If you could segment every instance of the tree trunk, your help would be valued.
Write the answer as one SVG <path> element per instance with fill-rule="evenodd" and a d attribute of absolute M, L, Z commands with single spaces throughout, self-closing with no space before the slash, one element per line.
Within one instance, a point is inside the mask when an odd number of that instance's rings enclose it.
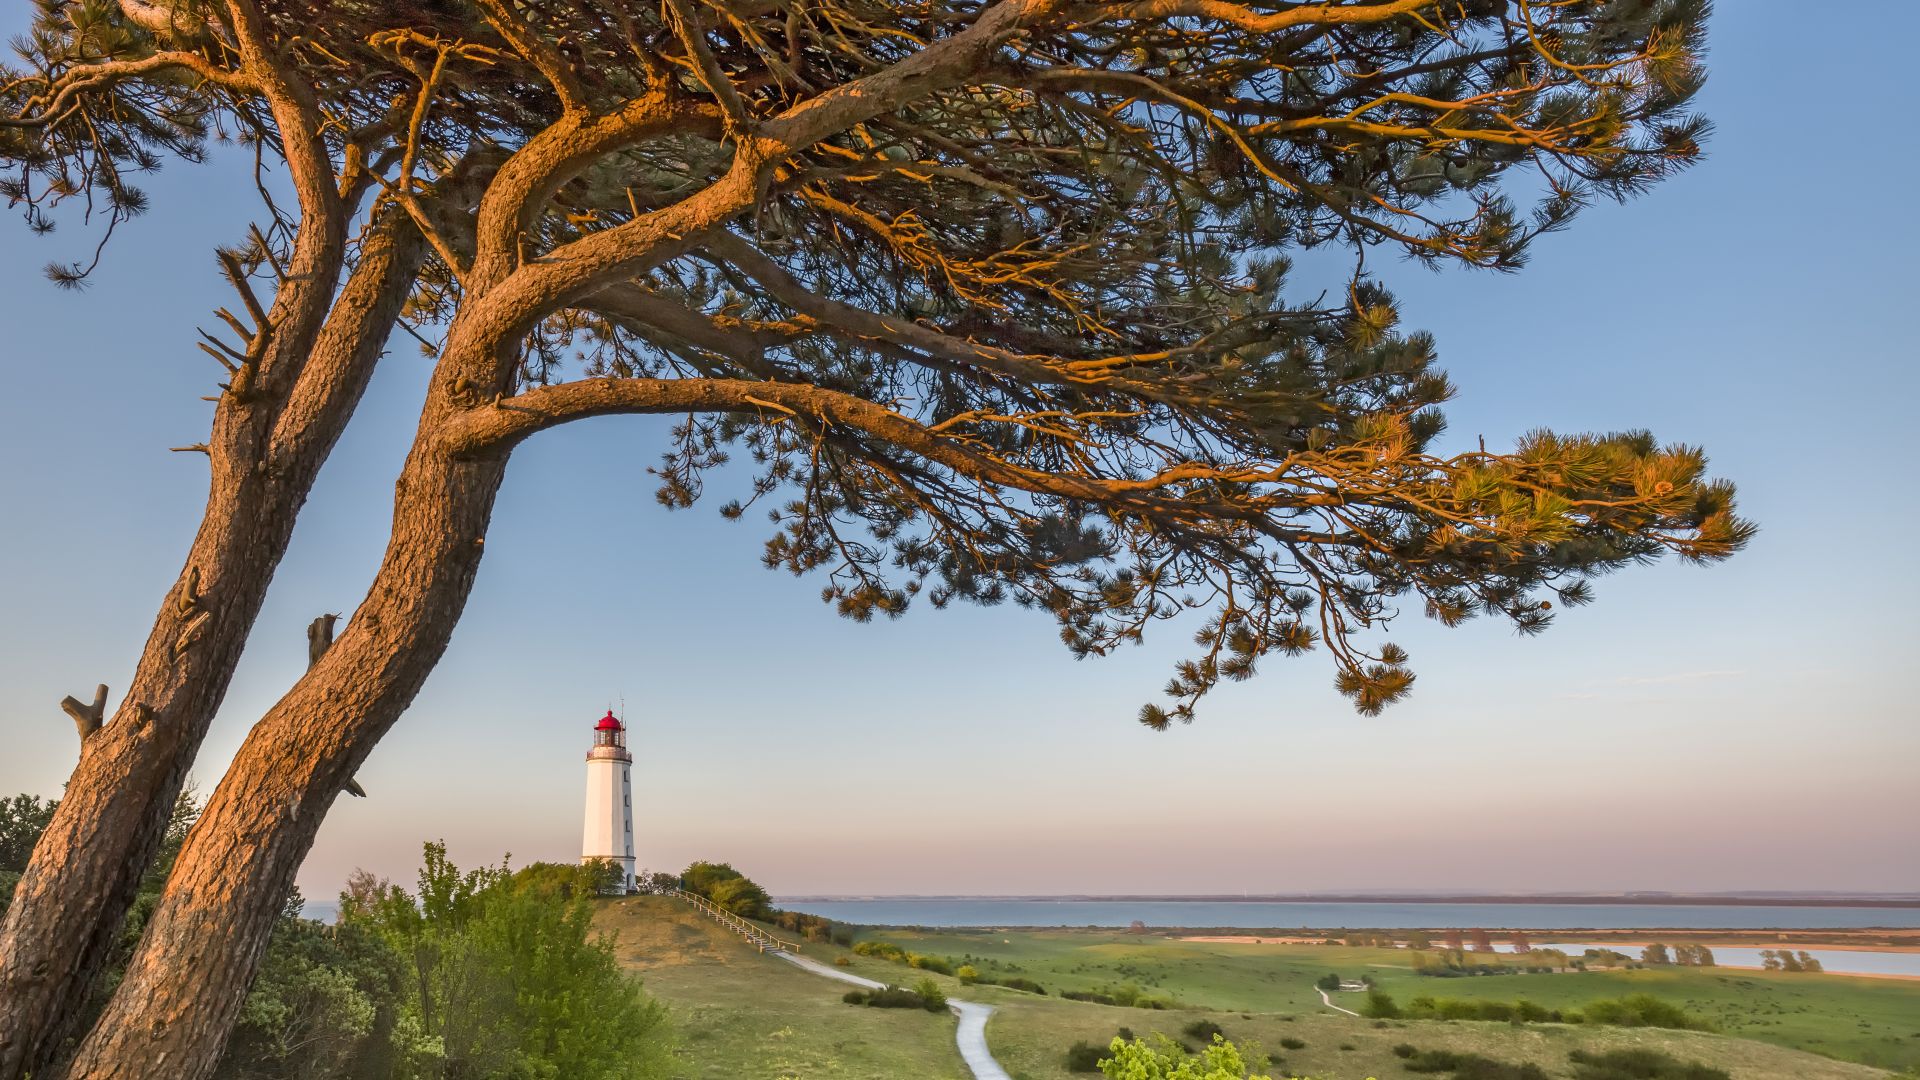
<path fill-rule="evenodd" d="M 222 396 L 208 446 L 212 472 L 208 505 L 179 580 L 164 602 L 126 693 L 112 721 L 86 738 L 63 800 L 35 849 L 0 928 L 0 1079 L 39 1075 L 88 1014 L 87 1002 L 163 834 L 174 800 L 221 701 L 310 488 L 360 397 L 423 256 L 423 241 L 396 215 L 371 231 L 356 272 L 335 300 L 344 237 L 335 237 L 298 256 L 271 309 L 272 340 L 252 372 L 252 385 Z"/>
<path fill-rule="evenodd" d="M 185 844 L 143 940 L 113 1000 L 64 1073 L 68 1080 L 128 1080 L 135 1077 L 195 1080 L 212 1075 L 284 898 L 327 810 L 343 786 L 408 705 L 444 651 L 472 587 L 486 528 L 505 468 L 506 453 L 460 461 L 433 445 L 433 417 L 448 407 L 430 402 L 419 439 L 397 486 L 392 536 L 379 574 L 340 639 L 252 730 Z"/>

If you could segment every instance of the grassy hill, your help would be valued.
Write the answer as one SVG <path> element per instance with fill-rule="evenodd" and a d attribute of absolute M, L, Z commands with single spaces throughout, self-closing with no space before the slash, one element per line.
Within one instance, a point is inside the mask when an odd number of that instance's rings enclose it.
<path fill-rule="evenodd" d="M 596 926 L 614 936 L 616 954 L 623 963 L 640 973 L 649 992 L 669 1007 L 678 1040 L 676 1077 L 685 1080 L 898 1080 L 911 1077 L 932 1080 L 965 1080 L 969 1077 L 955 1047 L 953 1019 L 916 1010 L 881 1010 L 850 1007 L 839 1000 L 844 987 L 759 953 L 682 902 L 661 897 L 634 897 L 604 902 L 597 914 Z"/>
<path fill-rule="evenodd" d="M 1863 1025 L 1878 1031 L 1897 1015 L 1907 1021 L 1909 1044 L 1920 1049 L 1920 1011 L 1904 990 L 1916 984 L 1816 976 L 1789 983 L 1747 972 L 1644 972 L 1438 980 L 1416 976 L 1389 950 L 1200 943 L 1090 931 L 943 931 L 873 933 L 920 952 L 972 959 L 985 970 L 1036 978 L 1051 991 L 1046 997 L 934 976 L 950 993 L 997 1007 L 987 1033 L 994 1052 L 1017 1080 L 1080 1080 L 1065 1069 L 1064 1052 L 1078 1039 L 1104 1045 L 1122 1025 L 1143 1036 L 1158 1031 L 1176 1038 L 1195 1019 L 1214 1020 L 1236 1041 L 1280 1056 L 1275 1076 L 1308 1075 L 1326 1080 L 1415 1080 L 1392 1050 L 1397 1045 L 1471 1052 L 1513 1063 L 1533 1062 L 1555 1077 L 1569 1076 L 1568 1052 L 1645 1046 L 1726 1070 L 1738 1080 L 1870 1080 L 1886 1072 L 1746 1038 L 1646 1029 L 1426 1021 L 1375 1022 L 1324 1010 L 1312 982 L 1326 972 L 1369 974 L 1404 1001 L 1415 993 L 1531 999 L 1557 1005 L 1649 989 L 1724 1023 L 1743 1001 L 1749 1028 L 1859 1050 Z M 758 953 L 676 900 L 638 896 L 605 903 L 596 922 L 616 938 L 616 953 L 673 1012 L 685 1080 L 809 1080 L 813 1078 L 966 1080 L 967 1074 L 954 1047 L 952 1018 L 916 1011 L 855 1008 L 840 1002 L 843 987 Z M 1180 1001 L 1182 1008 L 1159 1011 L 1060 1000 L 1057 989 L 1091 989 L 1129 981 Z M 845 958 L 851 971 L 884 981 L 910 982 L 927 974 L 823 944 L 808 944 L 806 953 L 824 961 Z M 1356 994 L 1336 999 L 1354 1008 Z"/>

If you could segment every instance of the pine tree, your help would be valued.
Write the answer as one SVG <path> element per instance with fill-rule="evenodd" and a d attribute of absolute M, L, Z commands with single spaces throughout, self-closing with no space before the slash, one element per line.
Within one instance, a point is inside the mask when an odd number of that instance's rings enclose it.
<path fill-rule="evenodd" d="M 1053 618 L 1074 656 L 1106 655 L 1189 610 L 1204 612 L 1195 650 L 1138 718 L 1155 729 L 1186 721 L 1219 681 L 1249 679 L 1269 656 L 1324 652 L 1338 690 L 1372 715 L 1411 691 L 1411 657 L 1384 632 L 1402 609 L 1451 625 L 1485 613 L 1532 634 L 1592 595 L 1592 578 L 1664 555 L 1709 562 L 1736 551 L 1752 532 L 1699 450 L 1638 433 L 1526 435 L 1503 447 L 1444 448 L 1441 406 L 1452 394 L 1431 337 L 1400 325 L 1384 256 L 1508 271 L 1595 198 L 1633 196 L 1696 159 L 1708 125 L 1688 108 L 1701 82 L 1705 0 L 1239 5 L 1011 0 L 968 6 L 837 0 L 738 7 L 557 0 L 532 17 L 518 5 L 293 4 L 278 0 L 40 1 L 23 66 L 0 79 L 0 190 L 36 233 L 94 218 L 106 235 L 148 205 L 134 179 L 167 160 L 201 161 L 211 138 L 236 137 L 285 175 L 287 194 L 212 260 L 234 295 L 198 346 L 219 364 L 206 455 L 211 490 L 202 524 L 113 716 L 74 702 L 85 750 L 0 929 L 0 1075 L 40 1068 L 68 1036 L 82 1036 L 74 1069 L 200 1077 L 210 1068 L 282 896 L 329 805 L 416 693 L 446 646 L 477 574 L 496 494 L 518 444 L 585 416 L 658 413 L 680 417 L 653 472 L 664 505 L 690 507 L 731 454 L 750 458 L 752 477 L 723 515 L 769 514 L 768 566 L 821 576 L 824 601 L 849 618 L 895 617 L 913 601 L 1021 604 Z M 255 726 L 187 841 L 132 964 L 91 1034 L 71 1030 L 231 677 L 306 496 L 395 328 L 420 338 L 434 365 L 414 444 L 399 471 L 388 553 L 343 632 Z M 1347 250 L 1355 272 L 1330 284 L 1291 281 L 1289 256 L 1304 248 Z M 91 254 L 48 270 L 64 286 L 86 281 Z"/>

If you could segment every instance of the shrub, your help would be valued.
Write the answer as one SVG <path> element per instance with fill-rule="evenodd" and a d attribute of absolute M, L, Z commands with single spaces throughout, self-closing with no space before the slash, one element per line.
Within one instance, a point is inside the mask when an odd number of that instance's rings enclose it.
<path fill-rule="evenodd" d="M 930 971 L 941 974 L 950 976 L 954 974 L 954 968 L 951 962 L 944 957 L 924 955 L 910 952 L 905 955 L 906 963 L 912 968 Z"/>
<path fill-rule="evenodd" d="M 877 940 L 857 942 L 851 949 L 858 955 L 869 956 L 895 962 L 904 962 L 905 952 L 898 946 L 888 942 Z"/>
<path fill-rule="evenodd" d="M 1163 1036 L 1156 1036 L 1152 1044 L 1138 1040 L 1126 1041 L 1115 1040 L 1111 1047 L 1112 1054 L 1101 1070 L 1110 1078 L 1162 1078 L 1186 1080 L 1240 1080 L 1247 1076 L 1248 1064 L 1234 1045 L 1224 1041 L 1211 1044 L 1190 1058 L 1183 1056 L 1179 1048 Z"/>
<path fill-rule="evenodd" d="M 1072 1045 L 1066 1053 L 1066 1066 L 1069 1072 L 1090 1073 L 1099 1072 L 1099 1062 L 1108 1056 L 1109 1050 L 1103 1046 L 1097 1046 L 1081 1039 Z"/>
<path fill-rule="evenodd" d="M 980 975 L 976 968 L 968 964 L 962 964 L 954 973 L 963 985 L 973 985 L 980 981 Z"/>
<path fill-rule="evenodd" d="M 1047 992 L 1042 985 L 1030 979 L 1018 977 L 997 980 L 996 984 L 1007 988 L 1041 995 L 1045 995 Z"/>
<path fill-rule="evenodd" d="M 1575 1080 L 1730 1080 L 1729 1073 L 1695 1062 L 1683 1062 L 1663 1052 L 1647 1049 L 1627 1049 L 1597 1053 L 1575 1050 L 1569 1056 L 1575 1067 Z"/>
<path fill-rule="evenodd" d="M 1330 972 L 1317 980 L 1315 984 L 1318 988 L 1329 991 L 1337 991 L 1341 983 L 1340 977 L 1335 973 Z"/>
<path fill-rule="evenodd" d="M 1457 1080 L 1548 1080 L 1547 1074 L 1537 1066 L 1530 1063 L 1517 1065 L 1499 1061 L 1474 1054 L 1442 1050 L 1417 1052 L 1407 1058 L 1405 1067 L 1409 1072 L 1433 1074 L 1450 1073 Z"/>
<path fill-rule="evenodd" d="M 1307 1045 L 1304 1040 L 1291 1036 L 1280 1038 L 1279 1042 L 1282 1047 L 1289 1050 L 1299 1050 L 1304 1049 Z"/>
<path fill-rule="evenodd" d="M 1410 1044 L 1402 1043 L 1396 1045 L 1392 1048 L 1392 1052 L 1398 1057 L 1405 1059 L 1413 1058 L 1419 1053 L 1418 1049 Z"/>
<path fill-rule="evenodd" d="M 1369 990 L 1366 1002 L 1361 1011 L 1364 1016 L 1380 1019 L 1390 1019 L 1401 1018 L 1402 1012 L 1392 997 L 1376 988 Z"/>
<path fill-rule="evenodd" d="M 1225 1033 L 1223 1029 L 1217 1022 L 1206 1019 L 1199 1019 L 1188 1024 L 1182 1029 L 1185 1035 L 1204 1044 L 1212 1042 L 1216 1036 L 1225 1038 Z"/>
<path fill-rule="evenodd" d="M 1710 1025 L 1705 1020 L 1688 1013 L 1682 1008 L 1647 994 L 1635 994 L 1618 999 L 1602 999 L 1586 1003 L 1583 1009 L 1584 1019 L 1586 1023 L 1633 1027 L 1653 1027 L 1686 1030 L 1711 1030 Z"/>
<path fill-rule="evenodd" d="M 888 986 L 879 989 L 850 991 L 841 998 L 845 1003 L 880 1008 L 916 1008 L 935 1013 L 946 1008 L 946 997 L 930 979 L 924 979 L 916 989 Z M 930 988 L 932 995 L 922 992 Z"/>
<path fill-rule="evenodd" d="M 923 999 L 923 1006 L 929 1011 L 939 1011 L 947 1008 L 947 997 L 937 982 L 929 977 L 922 977 L 915 985 L 913 989 L 916 994 Z"/>

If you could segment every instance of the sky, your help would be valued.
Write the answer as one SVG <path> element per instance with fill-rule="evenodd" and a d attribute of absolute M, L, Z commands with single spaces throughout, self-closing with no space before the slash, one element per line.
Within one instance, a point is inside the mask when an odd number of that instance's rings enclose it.
<path fill-rule="evenodd" d="M 1420 674 L 1413 697 L 1377 718 L 1359 717 L 1335 691 L 1325 656 L 1267 660 L 1258 678 L 1215 691 L 1193 725 L 1155 734 L 1132 720 L 1183 653 L 1191 627 L 1164 626 L 1140 648 L 1076 663 L 1045 616 L 1015 608 L 914 608 L 901 620 L 854 625 L 818 601 L 819 581 L 761 568 L 765 518 L 723 521 L 726 476 L 689 512 L 658 507 L 650 477 L 668 421 L 606 417 L 538 436 L 516 453 L 472 600 L 443 663 L 359 776 L 370 797 L 337 801 L 298 879 L 308 898 L 329 899 L 354 867 L 411 882 L 424 841 L 443 837 L 457 863 L 576 859 L 591 725 L 610 704 L 630 722 L 640 866 L 674 871 L 696 859 L 729 860 L 778 894 L 1288 893 L 1367 889 L 1920 891 L 1920 728 L 1909 687 L 1920 579 L 1913 562 L 1916 356 L 1909 324 L 1920 228 L 1898 205 L 1920 156 L 1869 104 L 1911 98 L 1900 64 L 1861 64 L 1856 36 L 1813 27 L 1788 0 L 1726 0 L 1713 24 L 1712 79 L 1700 103 L 1719 125 L 1705 163 L 1626 206 L 1598 205 L 1512 276 L 1387 265 L 1407 326 L 1433 330 L 1460 394 L 1448 410 L 1453 438 L 1501 448 L 1526 429 L 1651 429 L 1664 440 L 1703 444 L 1763 531 L 1746 552 L 1710 570 L 1666 564 L 1602 579 L 1597 601 L 1529 640 L 1490 620 L 1447 631 L 1409 613 L 1393 630 Z M 91 243 L 77 229 L 35 239 L 14 219 L 0 225 L 0 793 L 60 794 L 78 747 L 57 701 L 106 681 L 118 695 L 190 540 L 205 498 L 205 459 L 166 448 L 203 439 L 216 369 L 191 343 L 227 295 L 211 249 L 241 236 L 255 204 L 249 178 L 231 157 L 152 178 L 152 212 L 122 229 L 88 290 L 59 292 L 38 271 Z M 245 732 L 304 669 L 306 621 L 355 607 L 377 565 L 428 366 L 400 340 L 316 487 L 193 777 L 210 791 Z M 1849 7 L 1847 21 L 1889 41 L 1920 36 L 1920 6 L 1882 0 Z"/>

